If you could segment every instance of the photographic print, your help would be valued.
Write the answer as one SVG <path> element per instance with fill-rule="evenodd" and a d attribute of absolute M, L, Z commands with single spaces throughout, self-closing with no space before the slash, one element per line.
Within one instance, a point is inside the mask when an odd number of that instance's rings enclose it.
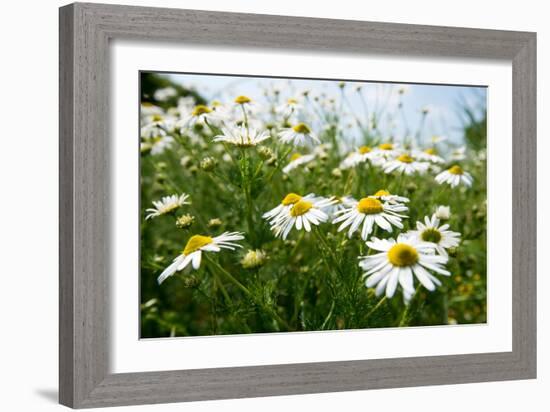
<path fill-rule="evenodd" d="M 487 321 L 486 212 L 487 90 L 484 86 L 398 83 L 362 80 L 339 80 L 154 72 L 140 72 L 140 338 L 153 338 L 261 333 L 329 331 L 377 328 L 479 324 Z"/>

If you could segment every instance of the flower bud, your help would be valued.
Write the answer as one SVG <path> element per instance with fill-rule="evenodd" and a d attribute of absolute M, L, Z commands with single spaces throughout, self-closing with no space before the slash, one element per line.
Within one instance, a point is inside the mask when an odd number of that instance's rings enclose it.
<path fill-rule="evenodd" d="M 261 250 L 258 249 L 254 250 L 249 250 L 246 254 L 242 259 L 241 262 L 242 267 L 246 269 L 251 269 L 259 267 L 263 265 L 266 261 L 267 257 L 266 253 Z"/>
<path fill-rule="evenodd" d="M 194 288 L 200 285 L 200 280 L 196 277 L 193 275 L 188 275 L 183 278 L 183 284 L 185 288 Z"/>
<path fill-rule="evenodd" d="M 331 175 L 336 178 L 341 178 L 342 176 L 342 170 L 339 168 L 335 168 L 331 170 Z"/>
<path fill-rule="evenodd" d="M 214 158 L 212 157 L 206 157 L 201 160 L 200 165 L 201 169 L 205 171 L 211 171 L 215 168 L 216 164 L 216 162 Z"/>
<path fill-rule="evenodd" d="M 210 219 L 207 224 L 207 227 L 212 228 L 217 228 L 221 226 L 222 224 L 222 223 L 221 219 L 217 218 L 212 218 L 214 219 Z"/>
<path fill-rule="evenodd" d="M 263 146 L 259 146 L 257 150 L 260 157 L 260 158 L 264 160 L 264 161 L 270 159 L 274 157 L 274 155 L 272 151 L 269 147 Z"/>
<path fill-rule="evenodd" d="M 189 214 L 179 216 L 176 221 L 176 226 L 179 228 L 185 229 L 190 227 L 193 223 L 195 219 L 195 217 Z"/>

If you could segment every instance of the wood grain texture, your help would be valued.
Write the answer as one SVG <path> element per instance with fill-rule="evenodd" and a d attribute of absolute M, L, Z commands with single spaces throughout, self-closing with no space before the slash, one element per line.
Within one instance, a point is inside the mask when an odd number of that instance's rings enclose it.
<path fill-rule="evenodd" d="M 532 33 L 261 15 L 76 3 L 60 8 L 60 403 L 75 408 L 280 395 L 532 378 L 536 377 L 536 164 L 536 36 Z M 428 58 L 487 58 L 511 61 L 513 66 L 513 212 L 513 351 L 501 353 L 262 366 L 123 374 L 109 374 L 108 332 L 109 204 L 109 43 L 111 39 L 173 41 L 195 44 L 294 50 L 298 52 L 358 53 L 424 56 Z"/>

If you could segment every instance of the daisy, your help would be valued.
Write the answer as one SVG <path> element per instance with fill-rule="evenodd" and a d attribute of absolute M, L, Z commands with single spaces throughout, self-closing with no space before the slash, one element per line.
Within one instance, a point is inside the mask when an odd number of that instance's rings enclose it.
<path fill-rule="evenodd" d="M 447 263 L 448 257 L 434 254 L 434 247 L 432 243 L 423 242 L 415 236 L 408 236 L 401 233 L 396 239 L 383 239 L 373 238 L 371 242 L 367 242 L 367 246 L 371 249 L 380 252 L 372 255 L 360 256 L 360 266 L 364 271 L 365 283 L 366 287 L 376 287 L 376 293 L 379 297 L 385 290 L 386 297 L 390 298 L 394 296 L 398 284 L 401 286 L 405 300 L 409 300 L 415 292 L 413 274 L 426 289 L 432 291 L 442 283 L 429 271 L 449 277 L 450 273 L 442 266 Z"/>
<path fill-rule="evenodd" d="M 171 146 L 174 140 L 171 136 L 164 135 L 160 135 L 152 138 L 146 139 L 142 142 L 140 147 L 142 151 L 146 151 L 150 150 L 150 153 L 153 155 L 161 154 L 162 153 Z"/>
<path fill-rule="evenodd" d="M 307 200 L 301 200 L 294 204 L 288 209 L 286 214 L 280 216 L 273 222 L 271 227 L 276 237 L 280 237 L 285 241 L 291 229 L 294 227 L 298 230 L 304 229 L 306 232 L 310 232 L 312 225 L 318 225 L 326 221 L 330 218 L 322 209 L 332 203 L 334 199 L 328 199 L 320 197 Z"/>
<path fill-rule="evenodd" d="M 291 157 L 289 162 L 282 170 L 285 174 L 298 167 L 306 164 L 314 160 L 315 158 L 315 154 L 310 154 L 302 155 L 299 153 L 294 153 Z"/>
<path fill-rule="evenodd" d="M 176 89 L 170 86 L 168 87 L 158 89 L 154 92 L 154 96 L 155 100 L 160 101 L 166 101 L 173 97 L 176 97 L 178 93 Z"/>
<path fill-rule="evenodd" d="M 440 156 L 437 154 L 437 150 L 435 148 L 431 147 L 424 150 L 414 150 L 413 153 L 413 157 L 422 161 L 428 161 L 434 163 L 444 163 L 444 159 Z"/>
<path fill-rule="evenodd" d="M 190 111 L 194 108 L 196 104 L 195 99 L 191 96 L 187 96 L 183 97 L 179 97 L 177 105 L 177 110 L 181 113 L 189 112 Z"/>
<path fill-rule="evenodd" d="M 376 157 L 376 152 L 371 149 L 370 147 L 366 146 L 361 146 L 356 150 L 348 154 L 346 158 L 340 163 L 340 169 L 347 169 L 355 167 L 360 164 L 365 162 L 369 159 Z"/>
<path fill-rule="evenodd" d="M 252 99 L 247 96 L 243 95 L 238 95 L 234 100 L 235 103 L 241 105 L 243 105 L 248 104 L 248 105 L 252 104 Z"/>
<path fill-rule="evenodd" d="M 295 204 L 302 200 L 309 200 L 314 199 L 315 195 L 311 193 L 303 197 L 301 195 L 291 192 L 285 196 L 279 205 L 267 212 L 261 216 L 271 224 L 280 218 L 286 216 L 291 207 Z"/>
<path fill-rule="evenodd" d="M 170 196 L 164 196 L 161 200 L 157 201 L 153 201 L 154 208 L 150 208 L 145 211 L 150 213 L 146 216 L 146 220 L 163 215 L 170 213 L 182 206 L 190 204 L 187 200 L 189 197 L 189 195 L 184 193 L 179 196 L 175 194 Z"/>
<path fill-rule="evenodd" d="M 455 161 L 461 161 L 465 159 L 466 159 L 466 148 L 464 145 L 453 150 L 450 155 L 450 160 Z"/>
<path fill-rule="evenodd" d="M 209 121 L 217 121 L 219 118 L 219 114 L 210 107 L 202 104 L 198 104 L 186 115 L 182 116 L 182 118 L 177 124 L 180 128 L 184 128 L 191 127 L 197 124 L 203 124 Z"/>
<path fill-rule="evenodd" d="M 320 140 L 318 138 L 305 123 L 299 123 L 294 126 L 290 128 L 281 129 L 283 130 L 279 134 L 280 140 L 284 143 L 292 143 L 296 146 L 303 146 L 310 142 L 320 143 Z"/>
<path fill-rule="evenodd" d="M 457 186 L 461 183 L 468 187 L 471 187 L 473 180 L 472 176 L 467 172 L 463 170 L 460 166 L 454 165 L 448 169 L 438 174 L 434 179 L 440 184 L 447 183 L 453 188 Z"/>
<path fill-rule="evenodd" d="M 163 129 L 161 125 L 151 122 L 141 127 L 140 132 L 140 136 L 145 139 L 149 139 L 154 138 L 161 137 L 166 135 L 166 131 Z"/>
<path fill-rule="evenodd" d="M 437 251 L 440 255 L 448 256 L 446 249 L 457 247 L 460 242 L 460 233 L 451 231 L 448 230 L 449 226 L 447 223 L 440 226 L 440 221 L 435 214 L 431 218 L 425 215 L 424 222 L 417 221 L 416 225 L 417 229 L 416 231 L 412 231 L 409 233 L 416 235 L 421 240 L 425 242 L 429 242 L 434 244 Z"/>
<path fill-rule="evenodd" d="M 384 164 L 384 172 L 388 174 L 396 171 L 402 173 L 406 175 L 410 175 L 416 173 L 416 172 L 421 173 L 425 172 L 429 168 L 429 163 L 417 161 L 417 160 L 408 154 L 402 154 L 395 159 L 389 161 Z"/>
<path fill-rule="evenodd" d="M 140 113 L 143 118 L 146 118 L 150 116 L 157 115 L 162 115 L 163 113 L 163 109 L 149 102 L 142 102 L 140 106 Z"/>
<path fill-rule="evenodd" d="M 173 116 L 156 114 L 149 116 L 144 116 L 141 129 L 141 137 L 154 137 L 165 134 L 165 131 L 170 131 L 174 130 L 175 120 Z"/>
<path fill-rule="evenodd" d="M 443 142 L 447 140 L 447 137 L 445 136 L 437 135 L 433 135 L 431 138 L 431 142 L 434 144 L 442 143 Z"/>
<path fill-rule="evenodd" d="M 233 129 L 226 128 L 222 128 L 222 134 L 215 136 L 213 142 L 225 142 L 240 147 L 250 147 L 255 146 L 267 139 L 268 139 L 272 136 L 266 131 L 260 132 L 256 129 L 251 127 L 247 128 L 245 124 L 242 124 L 241 127 L 231 128 Z"/>
<path fill-rule="evenodd" d="M 388 191 L 384 189 L 382 189 L 377 191 L 377 192 L 370 196 L 391 204 L 402 203 L 406 203 L 410 201 L 410 199 L 406 197 L 392 194 Z"/>
<path fill-rule="evenodd" d="M 384 159 L 388 159 L 393 158 L 399 155 L 399 148 L 397 144 L 389 142 L 379 144 L 375 151 L 374 151 L 377 157 L 380 157 Z"/>
<path fill-rule="evenodd" d="M 228 119 L 231 117 L 231 113 L 232 109 L 230 105 L 224 104 L 218 100 L 213 100 L 210 105 L 211 108 L 215 113 L 219 119 Z"/>
<path fill-rule="evenodd" d="M 289 98 L 285 103 L 279 106 L 275 109 L 277 113 L 279 113 L 284 119 L 288 118 L 294 113 L 302 109 L 303 106 L 301 105 L 297 99 L 293 98 Z"/>
<path fill-rule="evenodd" d="M 361 234 L 361 239 L 366 240 L 374 228 L 374 224 L 386 231 L 392 232 L 392 225 L 400 229 L 404 228 L 401 222 L 402 218 L 408 217 L 399 213 L 408 211 L 408 207 L 400 203 L 396 203 L 382 202 L 378 199 L 373 197 L 365 197 L 355 202 L 348 208 L 337 212 L 338 217 L 331 222 L 335 224 L 342 222 L 338 229 L 339 232 L 348 227 L 348 237 L 351 237 L 356 230 L 357 232 L 362 223 Z"/>
<path fill-rule="evenodd" d="M 200 235 L 193 235 L 188 241 L 183 250 L 161 274 L 157 280 L 159 284 L 175 273 L 184 269 L 191 263 L 194 270 L 199 269 L 203 252 L 220 252 L 221 249 L 226 249 L 235 250 L 236 247 L 243 247 L 233 242 L 245 239 L 241 232 L 225 232 L 215 237 Z"/>

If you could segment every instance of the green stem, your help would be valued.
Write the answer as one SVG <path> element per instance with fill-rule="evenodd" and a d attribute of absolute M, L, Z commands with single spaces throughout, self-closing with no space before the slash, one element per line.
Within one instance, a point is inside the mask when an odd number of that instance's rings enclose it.
<path fill-rule="evenodd" d="M 325 250 L 328 254 L 333 262 L 334 267 L 338 273 L 342 276 L 343 276 L 339 261 L 333 250 L 328 243 L 327 239 L 326 238 L 322 232 L 318 229 L 314 229 L 313 231 Z M 327 265 L 330 270 L 330 266 L 327 261 Z"/>
<path fill-rule="evenodd" d="M 421 284 L 419 284 L 416 289 L 414 294 L 411 298 L 410 302 L 407 305 L 404 310 L 400 321 L 398 325 L 399 327 L 406 326 L 408 323 L 408 318 L 412 304 L 416 297 L 421 287 Z"/>
<path fill-rule="evenodd" d="M 226 289 L 221 280 L 215 271 L 210 271 L 214 278 L 221 291 L 224 298 L 228 304 L 232 306 L 232 301 Z"/>
<path fill-rule="evenodd" d="M 291 151 L 292 151 L 292 147 L 289 147 L 282 156 L 278 158 L 277 164 L 275 168 L 274 167 L 272 171 L 266 178 L 266 183 L 271 183 L 274 174 L 282 169 L 283 162 Z"/>
<path fill-rule="evenodd" d="M 399 174 L 395 188 L 394 194 L 401 195 L 402 186 L 403 186 L 404 173 L 402 172 L 403 173 Z"/>
<path fill-rule="evenodd" d="M 301 233 L 298 238 L 294 247 L 289 255 L 288 259 L 290 262 L 296 253 L 300 244 L 304 237 L 306 232 L 305 231 L 301 231 Z"/>
<path fill-rule="evenodd" d="M 363 107 L 365 117 L 367 125 L 366 129 L 368 131 L 370 127 L 369 120 L 369 112 L 367 104 L 362 92 L 359 92 L 360 100 Z"/>
<path fill-rule="evenodd" d="M 261 171 L 264 164 L 264 160 L 261 160 L 258 164 L 258 165 L 253 175 L 254 180 L 255 179 Z"/>
<path fill-rule="evenodd" d="M 424 128 L 426 116 L 426 113 L 423 113 L 420 122 L 420 124 L 417 131 L 415 135 L 415 142 L 420 145 L 420 141 L 422 133 Z"/>
<path fill-rule="evenodd" d="M 353 169 L 349 169 L 349 171 L 344 188 L 343 195 L 346 195 L 350 193 L 351 188 L 355 174 L 355 169 L 351 168 Z"/>
<path fill-rule="evenodd" d="M 384 297 L 380 299 L 376 305 L 375 304 L 374 308 L 369 311 L 366 316 L 365 319 L 367 319 L 374 313 L 386 302 L 387 298 L 385 295 Z"/>
<path fill-rule="evenodd" d="M 257 299 L 248 288 L 247 288 L 217 262 L 212 259 L 205 253 L 206 259 L 221 273 L 239 289 L 246 295 L 250 298 L 259 306 L 266 312 L 270 314 L 278 323 L 288 330 L 292 330 L 291 329 L 288 324 L 272 309 L 268 307 Z"/>
<path fill-rule="evenodd" d="M 323 322 L 323 323 L 319 329 L 322 330 L 324 330 L 326 326 L 332 315 L 333 311 L 335 307 L 335 301 L 333 300 L 330 310 Z"/>
<path fill-rule="evenodd" d="M 363 133 L 365 132 L 365 128 L 364 128 L 363 124 L 360 119 L 355 112 L 353 107 L 350 102 L 345 93 L 344 94 L 342 90 L 342 96 L 343 100 L 346 104 L 347 105 L 350 112 L 356 121 L 359 127 Z"/>
<path fill-rule="evenodd" d="M 248 226 L 248 232 L 251 239 L 252 244 L 256 247 L 255 240 L 255 235 L 253 217 L 253 205 L 251 195 L 251 182 L 250 178 L 248 174 L 248 158 L 246 149 L 242 150 L 241 172 L 242 186 L 243 194 L 245 198 L 246 206 L 246 218 Z"/>

